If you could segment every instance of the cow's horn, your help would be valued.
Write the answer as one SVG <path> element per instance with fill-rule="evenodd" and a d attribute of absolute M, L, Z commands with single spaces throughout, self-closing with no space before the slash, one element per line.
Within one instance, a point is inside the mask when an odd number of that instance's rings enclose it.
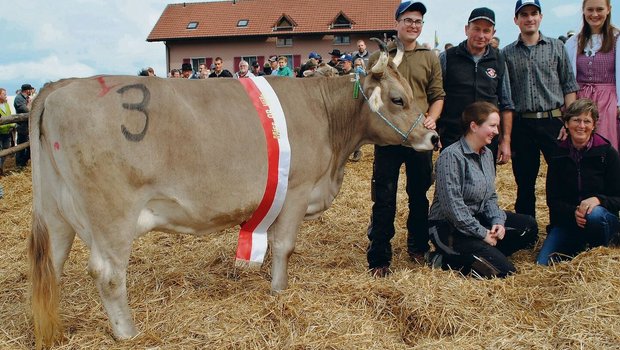
<path fill-rule="evenodd" d="M 375 64 L 371 69 L 371 73 L 381 75 L 385 70 L 388 64 L 388 57 L 389 59 L 388 51 L 387 47 L 385 43 L 379 39 L 373 37 L 369 40 L 377 42 L 380 47 L 381 51 L 381 52 L 380 56 Z"/>
<path fill-rule="evenodd" d="M 399 40 L 397 36 L 393 36 L 393 38 L 396 44 L 397 48 L 397 52 L 395 56 L 392 61 L 397 68 L 401 63 L 403 58 L 404 52 L 404 47 L 403 43 Z"/>

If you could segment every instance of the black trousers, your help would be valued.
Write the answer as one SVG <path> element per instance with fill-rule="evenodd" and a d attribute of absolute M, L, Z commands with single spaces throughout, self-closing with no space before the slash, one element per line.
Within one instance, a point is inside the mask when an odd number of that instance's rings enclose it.
<path fill-rule="evenodd" d="M 552 117 L 541 119 L 525 119 L 517 116 L 513 125 L 511 142 L 512 152 L 512 164 L 513 172 L 517 186 L 517 196 L 515 204 L 515 212 L 530 215 L 535 217 L 535 208 L 536 202 L 535 189 L 536 181 L 540 165 L 540 153 L 542 152 L 545 159 L 548 163 L 550 157 L 558 146 L 557 137 L 563 125 L 562 121 L 556 117 Z"/>
<path fill-rule="evenodd" d="M 30 150 L 31 149 L 27 148 L 25 149 L 20 151 L 16 153 L 16 159 L 15 157 L 16 165 L 16 166 L 23 167 L 27 166 L 28 162 L 30 158 Z M 27 133 L 22 133 L 18 132 L 18 139 L 17 144 L 21 144 L 29 141 L 29 135 L 27 131 L 25 132 Z"/>
<path fill-rule="evenodd" d="M 385 266 L 389 266 L 392 257 L 391 240 L 395 233 L 394 221 L 395 217 L 398 180 L 401 166 L 405 163 L 406 181 L 406 190 L 409 202 L 409 214 L 407 222 L 408 238 L 407 236 L 408 253 L 423 253 L 429 250 L 428 223 L 428 217 L 429 203 L 426 194 L 432 183 L 432 151 L 418 152 L 410 148 L 402 146 L 375 146 L 372 186 L 372 197 L 373 203 L 371 221 L 367 233 L 370 241 L 367 253 L 367 257 L 370 268 Z"/>
<path fill-rule="evenodd" d="M 503 240 L 498 241 L 497 246 L 491 246 L 480 238 L 468 236 L 455 230 L 448 224 L 444 222 L 431 222 L 431 240 L 439 253 L 443 254 L 442 268 L 460 270 L 464 275 L 473 272 L 484 278 L 503 277 L 516 272 L 516 268 L 507 257 L 519 250 L 531 247 L 537 239 L 538 231 L 536 220 L 528 215 L 506 212 L 507 218 L 505 223 L 506 233 Z M 491 227 L 482 221 L 481 223 L 486 227 Z"/>

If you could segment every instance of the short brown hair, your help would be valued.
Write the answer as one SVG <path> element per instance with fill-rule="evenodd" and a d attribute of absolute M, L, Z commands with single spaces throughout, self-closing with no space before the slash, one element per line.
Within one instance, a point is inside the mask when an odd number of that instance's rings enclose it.
<path fill-rule="evenodd" d="M 590 114 L 596 126 L 599 116 L 598 108 L 595 102 L 589 99 L 578 99 L 569 106 L 566 110 L 562 118 L 565 123 L 569 121 L 571 118 L 576 117 L 583 114 Z"/>
<path fill-rule="evenodd" d="M 467 134 L 470 129 L 470 123 L 473 122 L 478 125 L 482 125 L 485 121 L 486 122 L 490 114 L 495 113 L 499 113 L 498 107 L 488 102 L 477 101 L 469 105 L 464 109 L 462 113 L 461 124 L 463 134 Z"/>

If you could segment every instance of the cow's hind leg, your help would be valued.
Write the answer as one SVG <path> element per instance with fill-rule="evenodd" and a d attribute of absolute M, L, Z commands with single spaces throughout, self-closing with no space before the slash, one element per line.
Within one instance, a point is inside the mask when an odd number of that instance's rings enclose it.
<path fill-rule="evenodd" d="M 75 236 L 75 232 L 71 226 L 58 214 L 53 216 L 49 215 L 46 215 L 46 225 L 49 230 L 52 260 L 58 283 L 60 283 L 60 277 L 61 277 L 64 265 L 69 255 Z"/>
<path fill-rule="evenodd" d="M 93 236 L 91 248 L 91 254 L 88 267 L 90 275 L 94 280 L 109 318 L 113 333 L 117 339 L 128 339 L 134 337 L 137 333 L 131 314 L 128 303 L 126 283 L 126 273 L 131 251 L 132 235 L 126 234 L 112 233 L 108 229 L 97 233 L 101 235 Z"/>

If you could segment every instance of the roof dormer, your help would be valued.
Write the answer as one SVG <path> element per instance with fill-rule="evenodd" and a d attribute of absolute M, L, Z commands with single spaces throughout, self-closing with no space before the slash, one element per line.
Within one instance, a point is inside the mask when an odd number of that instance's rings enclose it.
<path fill-rule="evenodd" d="M 292 18 L 285 14 L 282 14 L 280 18 L 278 20 L 273 27 L 273 31 L 282 31 L 293 30 L 297 25 L 297 24 Z"/>
<path fill-rule="evenodd" d="M 334 19 L 331 23 L 329 27 L 331 29 L 342 29 L 351 28 L 353 24 L 355 24 L 344 12 L 340 11 L 339 13 Z"/>

